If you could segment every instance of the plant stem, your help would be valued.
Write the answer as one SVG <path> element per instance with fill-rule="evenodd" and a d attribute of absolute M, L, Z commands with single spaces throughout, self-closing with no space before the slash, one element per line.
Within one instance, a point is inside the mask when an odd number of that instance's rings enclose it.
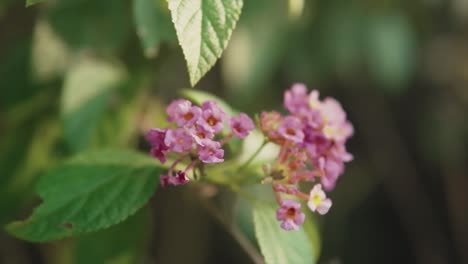
<path fill-rule="evenodd" d="M 258 264 L 264 264 L 263 258 L 255 247 L 247 238 L 236 226 L 231 224 L 226 221 L 226 219 L 219 210 L 215 207 L 211 201 L 200 197 L 201 203 L 208 213 L 223 226 L 230 235 L 238 242 L 241 247 L 247 254 L 249 256 L 253 263 Z"/>
<path fill-rule="evenodd" d="M 238 173 L 241 172 L 249 166 L 250 164 L 256 157 L 265 146 L 268 142 L 267 140 L 264 140 L 262 144 L 259 147 L 245 163 L 239 167 L 237 171 Z"/>

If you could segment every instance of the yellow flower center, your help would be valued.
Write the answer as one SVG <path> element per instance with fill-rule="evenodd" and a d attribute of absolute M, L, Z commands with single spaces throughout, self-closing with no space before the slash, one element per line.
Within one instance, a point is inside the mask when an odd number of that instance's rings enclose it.
<path fill-rule="evenodd" d="M 313 204 L 314 203 L 315 206 L 319 206 L 321 204 L 322 200 L 319 194 L 315 194 L 312 198 L 311 200 Z"/>
<path fill-rule="evenodd" d="M 334 129 L 330 126 L 325 126 L 323 130 L 324 133 L 326 137 L 330 137 L 335 134 L 335 133 Z"/>
<path fill-rule="evenodd" d="M 318 101 L 316 100 L 309 100 L 309 106 L 313 109 L 317 109 L 319 106 Z"/>

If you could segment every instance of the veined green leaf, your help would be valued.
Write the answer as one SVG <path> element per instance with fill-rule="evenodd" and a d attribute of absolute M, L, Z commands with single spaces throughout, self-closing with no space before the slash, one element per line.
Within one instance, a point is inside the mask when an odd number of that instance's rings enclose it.
<path fill-rule="evenodd" d="M 311 264 L 315 263 L 314 257 L 311 244 L 303 228 L 302 228 L 297 231 L 286 231 L 280 228 L 279 222 L 275 219 L 276 213 L 273 207 L 268 204 L 260 202 L 254 205 L 254 222 L 256 235 L 261 251 L 265 258 L 266 264 L 287 264 L 306 263 Z"/>
<path fill-rule="evenodd" d="M 154 160 L 143 155 L 129 151 L 115 150 L 101 150 L 80 155 L 51 170 L 39 179 L 36 191 L 43 200 L 42 204 L 34 210 L 33 214 L 27 220 L 14 222 L 7 226 L 7 230 L 16 237 L 30 241 L 47 241 L 106 228 L 122 221 L 134 213 L 146 203 L 155 190 L 160 169 Z"/>
<path fill-rule="evenodd" d="M 230 38 L 232 32 L 235 27 L 240 15 L 243 3 L 243 0 L 168 0 L 173 22 L 175 26 L 178 39 L 183 51 L 187 64 L 191 85 L 194 86 L 216 62 L 226 47 Z"/>

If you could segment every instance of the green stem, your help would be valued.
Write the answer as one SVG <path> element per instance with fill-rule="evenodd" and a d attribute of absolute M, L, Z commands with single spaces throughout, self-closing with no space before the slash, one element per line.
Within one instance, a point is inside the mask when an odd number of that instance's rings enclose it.
<path fill-rule="evenodd" d="M 262 144 L 260 146 L 252 155 L 246 162 L 237 169 L 237 173 L 241 172 L 249 166 L 250 164 L 256 157 L 260 152 L 266 145 L 269 142 L 266 140 L 264 140 Z"/>

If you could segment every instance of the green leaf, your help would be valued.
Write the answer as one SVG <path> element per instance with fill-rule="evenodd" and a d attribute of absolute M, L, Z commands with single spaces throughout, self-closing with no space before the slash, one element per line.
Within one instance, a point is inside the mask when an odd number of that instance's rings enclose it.
<path fill-rule="evenodd" d="M 34 210 L 33 214 L 27 220 L 14 222 L 7 226 L 7 230 L 16 237 L 26 240 L 38 242 L 59 239 L 77 234 L 90 232 L 109 227 L 122 221 L 134 213 L 146 203 L 154 192 L 157 185 L 157 180 L 160 169 L 153 159 L 131 151 L 115 150 L 101 150 L 80 155 L 51 170 L 39 179 L 36 191 L 43 200 L 42 204 Z"/>
<path fill-rule="evenodd" d="M 239 18 L 243 4 L 243 0 L 168 0 L 173 22 L 175 26 L 178 39 L 183 51 L 187 64 L 191 85 L 194 86 L 216 62 L 226 47 L 233 31 Z"/>
<path fill-rule="evenodd" d="M 264 203 L 258 203 L 254 205 L 254 222 L 256 235 L 261 251 L 265 258 L 266 264 L 283 264 L 306 263 L 311 264 L 315 263 L 314 257 L 311 244 L 303 228 L 297 231 L 286 231 L 280 228 L 279 222 L 275 218 L 276 213 L 273 207 Z"/>
<path fill-rule="evenodd" d="M 137 33 L 140 39 L 146 56 L 149 57 L 154 57 L 157 53 L 160 42 L 164 40 L 169 41 L 175 39 L 175 32 L 171 22 L 169 13 L 163 11 L 167 9 L 167 3 L 160 0 L 133 0 L 133 9 L 134 21 Z M 162 6 L 164 2 L 165 6 Z"/>
<path fill-rule="evenodd" d="M 304 223 L 303 226 L 305 233 L 306 233 L 312 247 L 311 249 L 315 258 L 315 259 L 319 259 L 321 250 L 321 240 L 320 236 L 319 229 L 315 220 L 313 217 L 312 213 L 309 211 L 310 212 L 306 213 L 306 218 Z"/>
<path fill-rule="evenodd" d="M 222 109 L 229 115 L 234 115 L 239 112 L 238 111 L 229 106 L 225 101 L 218 97 L 209 93 L 204 92 L 202 91 L 190 89 L 183 89 L 180 93 L 182 94 L 181 95 L 199 105 L 200 105 L 205 101 L 209 100 L 217 102 Z"/>
<path fill-rule="evenodd" d="M 125 76 L 125 71 L 116 65 L 90 58 L 83 58 L 75 65 L 70 69 L 65 78 L 62 99 L 62 108 L 61 113 L 63 118 L 65 139 L 73 151 L 81 151 L 87 147 L 98 124 L 99 118 L 104 112 L 111 97 L 111 91 L 123 83 Z"/>
<path fill-rule="evenodd" d="M 38 3 L 45 1 L 46 0 L 26 0 L 26 5 L 27 7 L 32 5 Z"/>

